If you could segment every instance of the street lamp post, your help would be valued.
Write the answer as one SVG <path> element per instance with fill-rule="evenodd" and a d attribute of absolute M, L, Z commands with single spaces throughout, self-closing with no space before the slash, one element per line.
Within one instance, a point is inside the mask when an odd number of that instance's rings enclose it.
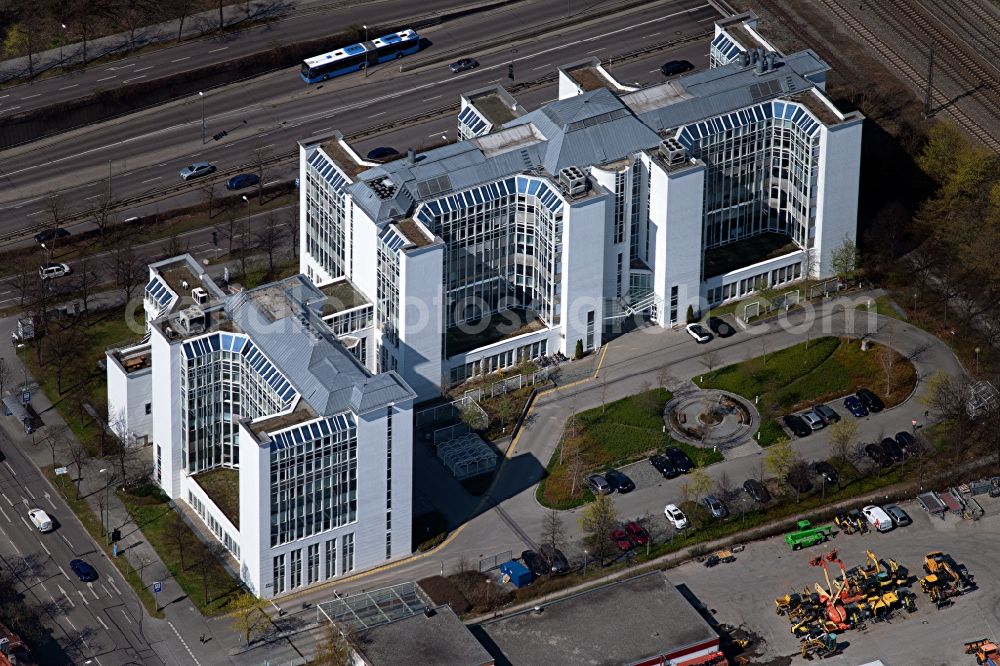
<path fill-rule="evenodd" d="M 980 372 L 980 347 L 976 347 L 974 351 L 975 351 L 976 359 L 976 371 L 978 375 Z"/>
<path fill-rule="evenodd" d="M 207 128 L 206 121 L 204 101 L 204 93 L 200 91 L 198 94 L 201 101 L 201 105 L 202 117 L 201 125 L 202 143 L 205 144 L 206 140 L 206 132 Z"/>
<path fill-rule="evenodd" d="M 62 32 L 60 38 L 60 66 L 63 66 L 63 44 L 65 40 L 65 33 L 67 26 L 63 23 L 61 23 Z"/>
<path fill-rule="evenodd" d="M 249 241 L 250 215 L 250 201 L 246 195 L 242 195 L 242 199 L 247 203 L 247 214 L 245 224 L 245 228 L 243 246 L 241 249 L 241 264 L 244 275 L 246 274 L 245 264 L 247 249 Z"/>
<path fill-rule="evenodd" d="M 583 574 L 586 575 L 589 553 L 587 549 L 585 549 L 584 552 L 585 556 Z"/>
<path fill-rule="evenodd" d="M 366 49 L 365 53 L 364 68 L 364 77 L 367 78 L 368 74 L 368 53 Z M 368 35 L 368 28 L 365 23 L 363 26 L 365 33 L 364 41 L 367 49 Z"/>

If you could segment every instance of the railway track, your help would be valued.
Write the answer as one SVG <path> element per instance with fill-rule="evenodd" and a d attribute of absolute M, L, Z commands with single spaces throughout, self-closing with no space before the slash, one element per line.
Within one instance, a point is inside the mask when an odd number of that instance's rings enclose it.
<path fill-rule="evenodd" d="M 926 72 L 918 71 L 900 51 L 907 46 L 913 48 L 923 46 L 930 40 L 935 40 L 942 55 L 935 58 L 935 69 L 944 73 L 986 108 L 996 113 L 1000 112 L 1000 91 L 994 84 L 996 76 L 977 60 L 956 45 L 943 27 L 938 26 L 920 10 L 896 0 L 878 0 L 868 5 L 887 24 L 910 44 L 901 46 L 889 44 L 886 35 L 877 34 L 849 12 L 841 0 L 817 0 L 821 4 L 908 81 L 922 94 L 927 85 Z M 1000 153 L 1000 142 L 992 130 L 982 124 L 970 113 L 960 108 L 948 93 L 935 84 L 931 91 L 931 109 L 944 110 L 967 132 L 992 150 Z M 894 8 L 911 23 L 908 27 L 893 12 Z M 994 122 L 1000 123 L 994 114 Z"/>

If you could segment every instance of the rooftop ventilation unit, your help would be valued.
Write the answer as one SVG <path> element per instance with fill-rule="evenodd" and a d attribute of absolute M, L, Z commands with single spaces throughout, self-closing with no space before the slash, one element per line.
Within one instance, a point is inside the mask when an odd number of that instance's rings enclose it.
<path fill-rule="evenodd" d="M 683 145 L 675 138 L 669 137 L 660 142 L 659 151 L 661 155 L 669 165 L 679 165 L 684 164 L 687 160 L 687 152 Z"/>
<path fill-rule="evenodd" d="M 201 287 L 197 287 L 191 291 L 191 296 L 195 303 L 199 304 L 199 305 L 208 303 L 209 298 L 208 293 L 205 289 Z"/>
<path fill-rule="evenodd" d="M 200 307 L 194 305 L 178 313 L 177 319 L 179 327 L 188 335 L 202 333 L 206 327 L 206 316 L 204 312 Z"/>
<path fill-rule="evenodd" d="M 559 182 L 563 189 L 571 196 L 577 196 L 583 194 L 588 190 L 589 184 L 586 176 L 581 169 L 575 166 L 569 166 L 560 170 L 558 176 Z"/>
<path fill-rule="evenodd" d="M 396 185 L 389 177 L 384 177 L 377 180 L 371 181 L 368 184 L 380 199 L 385 200 L 391 198 L 395 193 L 396 189 Z"/>

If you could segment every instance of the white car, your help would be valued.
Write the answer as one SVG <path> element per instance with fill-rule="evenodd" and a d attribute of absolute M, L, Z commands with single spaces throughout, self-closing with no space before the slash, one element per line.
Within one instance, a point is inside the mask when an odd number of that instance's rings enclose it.
<path fill-rule="evenodd" d="M 889 515 L 880 507 L 873 505 L 863 507 L 862 512 L 870 524 L 879 532 L 886 532 L 892 530 L 895 525 Z"/>
<path fill-rule="evenodd" d="M 700 324 L 694 323 L 686 325 L 685 330 L 699 343 L 706 343 L 711 340 L 711 336 Z"/>
<path fill-rule="evenodd" d="M 47 263 L 39 267 L 39 274 L 41 279 L 44 280 L 61 277 L 71 273 L 71 269 L 66 263 Z"/>
<path fill-rule="evenodd" d="M 31 521 L 40 532 L 49 532 L 53 530 L 53 524 L 51 519 L 43 510 L 36 508 L 28 510 L 28 514 Z"/>
<path fill-rule="evenodd" d="M 675 529 L 680 530 L 687 528 L 689 524 L 688 520 L 684 513 L 674 504 L 666 504 L 664 511 L 665 516 Z"/>

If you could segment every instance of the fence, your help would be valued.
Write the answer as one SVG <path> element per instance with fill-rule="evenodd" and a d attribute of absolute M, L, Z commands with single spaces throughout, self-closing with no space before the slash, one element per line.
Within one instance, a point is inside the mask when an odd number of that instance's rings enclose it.
<path fill-rule="evenodd" d="M 450 426 L 452 422 L 462 420 L 474 420 L 476 429 L 485 429 L 489 424 L 488 414 L 478 404 L 474 398 L 468 395 L 463 395 L 462 397 L 447 403 L 432 407 L 416 412 L 415 417 L 415 428 L 419 430 L 431 429 L 438 424 L 446 423 Z M 463 413 L 470 409 L 474 412 L 472 419 L 463 419 Z"/>
<path fill-rule="evenodd" d="M 809 287 L 808 299 L 812 299 L 820 297 L 825 297 L 842 289 L 839 278 L 833 278 Z"/>
<path fill-rule="evenodd" d="M 549 376 L 554 368 L 545 368 L 529 375 L 520 374 L 498 380 L 485 386 L 465 391 L 463 396 L 478 401 L 519 390 L 525 386 L 531 386 L 548 381 Z"/>
<path fill-rule="evenodd" d="M 508 550 L 503 552 L 481 558 L 478 567 L 480 574 L 497 568 L 502 564 L 513 559 L 512 555 L 512 551 Z"/>
<path fill-rule="evenodd" d="M 469 427 L 465 422 L 461 422 L 438 429 L 433 432 L 433 442 L 435 446 L 452 439 L 462 436 L 470 431 Z"/>

